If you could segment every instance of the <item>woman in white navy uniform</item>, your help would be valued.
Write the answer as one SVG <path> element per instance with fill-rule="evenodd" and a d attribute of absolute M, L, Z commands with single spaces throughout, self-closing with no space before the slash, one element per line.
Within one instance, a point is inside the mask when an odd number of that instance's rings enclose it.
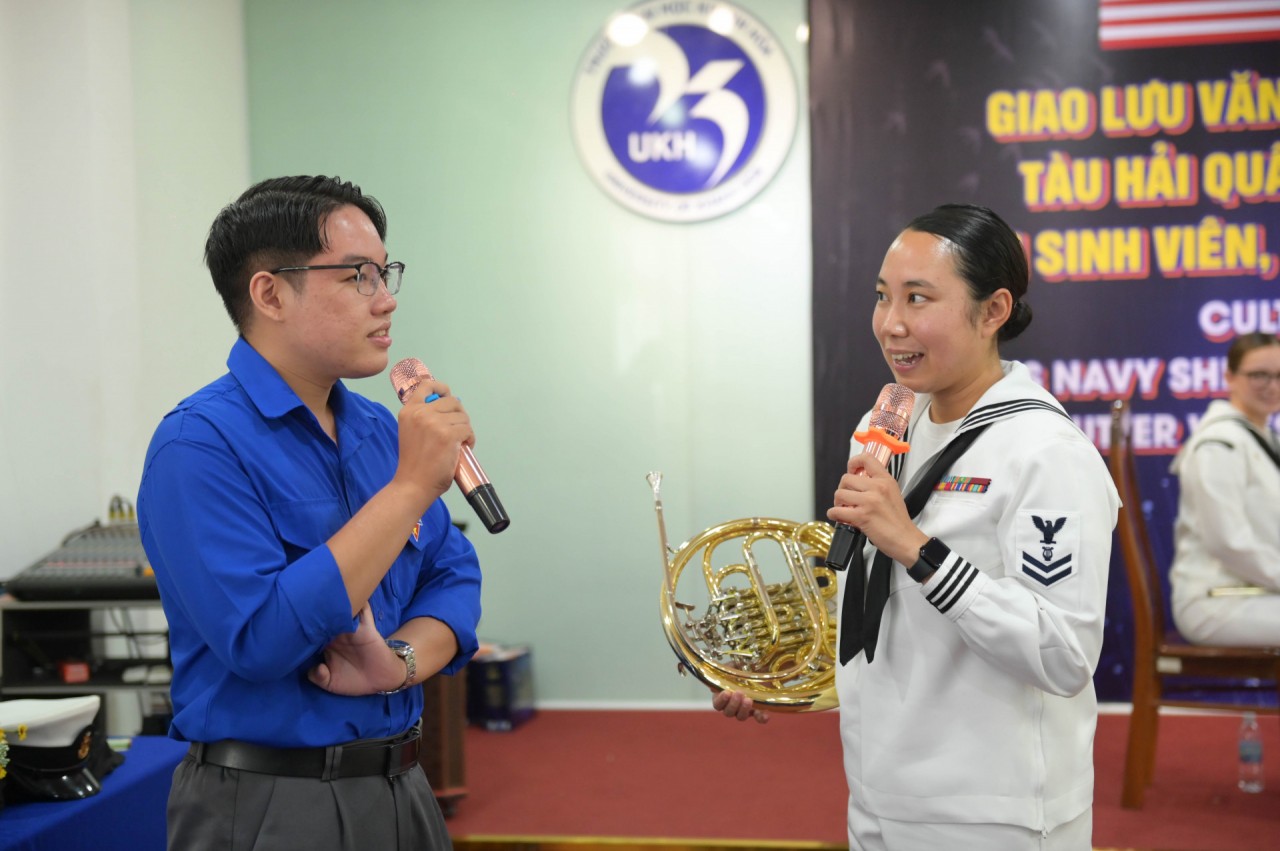
<path fill-rule="evenodd" d="M 1101 648 L 1111 537 L 1120 503 L 1100 454 L 1021 363 L 1000 361 L 997 343 L 1017 336 L 1030 322 L 1028 265 L 1020 240 L 998 216 L 981 206 L 945 205 L 912 221 L 887 250 L 875 287 L 873 328 L 895 380 L 918 394 L 906 436 L 912 449 L 883 466 L 856 443 L 827 517 L 861 530 L 868 542 L 842 582 L 838 688 L 845 770 L 850 790 L 848 818 L 851 847 L 862 849 L 1091 849 L 1093 784 L 1092 746 L 1097 713 L 1092 677 Z M 767 719 L 742 694 L 722 692 L 712 704 L 729 717 Z"/>
<path fill-rule="evenodd" d="M 1222 646 L 1280 646 L 1280 442 L 1268 422 L 1280 408 L 1280 338 L 1263 332 L 1238 336 L 1228 351 L 1226 376 L 1229 398 L 1213 401 L 1176 457 L 1172 469 L 1180 481 L 1179 510 L 1175 530 L 1175 556 L 1170 575 L 1174 621 L 1182 635 L 1193 643 Z M 1239 591 L 1249 585 L 1247 596 Z"/>

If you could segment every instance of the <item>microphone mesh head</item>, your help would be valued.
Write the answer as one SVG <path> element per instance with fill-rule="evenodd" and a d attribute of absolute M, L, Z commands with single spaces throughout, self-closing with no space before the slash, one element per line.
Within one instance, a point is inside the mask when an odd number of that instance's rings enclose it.
<path fill-rule="evenodd" d="M 390 372 L 390 379 L 399 399 L 403 403 L 404 397 L 416 387 L 422 380 L 430 380 L 434 377 L 420 359 L 410 357 L 400 361 L 393 366 Z"/>
<path fill-rule="evenodd" d="M 901 384 L 891 383 L 885 385 L 880 393 L 868 424 L 871 429 L 879 429 L 898 439 L 904 435 L 914 406 L 915 395 L 913 391 Z"/>

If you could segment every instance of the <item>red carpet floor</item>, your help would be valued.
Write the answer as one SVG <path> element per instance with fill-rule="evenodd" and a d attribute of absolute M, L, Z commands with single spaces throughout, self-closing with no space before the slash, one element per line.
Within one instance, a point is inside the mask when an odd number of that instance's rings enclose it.
<path fill-rule="evenodd" d="M 790 841 L 845 846 L 845 789 L 835 713 L 775 717 L 768 725 L 732 722 L 711 712 L 545 711 L 515 730 L 503 733 L 470 728 L 465 739 L 465 793 L 448 825 L 454 838 L 571 836 Z M 1235 789 L 1237 717 L 1162 716 L 1155 779 L 1142 812 L 1125 811 L 1119 805 L 1128 715 L 1102 715 L 1096 745 L 1095 847 L 1174 851 L 1256 851 L 1280 848 L 1280 720 L 1263 717 L 1267 775 L 1265 792 L 1250 796 Z"/>
<path fill-rule="evenodd" d="M 1154 781 L 1147 792 L 1143 810 L 1133 811 L 1120 808 L 1128 715 L 1101 716 L 1095 744 L 1095 772 L 1094 845 L 1099 848 L 1134 848 L 1167 851 L 1275 851 L 1280 848 L 1280 719 L 1273 715 L 1259 718 L 1264 736 L 1265 791 L 1249 795 L 1236 789 L 1238 716 L 1161 716 Z"/>

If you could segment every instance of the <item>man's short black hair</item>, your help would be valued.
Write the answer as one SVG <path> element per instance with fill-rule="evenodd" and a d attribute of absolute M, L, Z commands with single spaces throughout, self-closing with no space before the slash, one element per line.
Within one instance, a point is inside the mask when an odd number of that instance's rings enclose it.
<path fill-rule="evenodd" d="M 249 280 L 258 271 L 303 264 L 326 249 L 325 226 L 328 216 L 344 205 L 354 205 L 368 216 L 383 241 L 386 237 L 386 216 L 378 200 L 362 192 L 359 186 L 335 177 L 315 176 L 293 176 L 264 180 L 249 188 L 235 201 L 222 209 L 211 226 L 205 248 L 205 260 L 216 288 L 232 321 L 241 334 L 250 316 Z"/>

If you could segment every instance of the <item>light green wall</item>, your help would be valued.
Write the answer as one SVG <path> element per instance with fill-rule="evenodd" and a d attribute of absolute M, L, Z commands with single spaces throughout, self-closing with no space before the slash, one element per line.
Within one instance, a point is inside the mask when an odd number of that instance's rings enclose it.
<path fill-rule="evenodd" d="M 246 78 L 242 6 L 234 0 L 204 0 L 194 3 L 175 3 L 170 0 L 131 0 L 132 86 L 134 108 L 137 197 L 136 220 L 140 240 L 139 287 L 144 296 L 138 304 L 145 348 L 141 363 L 143 392 L 143 452 L 159 419 L 186 395 L 225 372 L 225 357 L 236 335 L 203 263 L 204 240 L 216 212 L 240 193 L 248 182 L 249 154 Z"/>
<path fill-rule="evenodd" d="M 537 696 L 543 705 L 705 703 L 705 690 L 679 678 L 658 618 L 659 550 L 646 471 L 662 469 L 668 528 L 674 544 L 717 522 L 753 514 L 807 518 L 811 489 L 809 141 L 803 120 L 781 173 L 749 206 L 716 221 L 690 225 L 663 224 L 638 217 L 606 197 L 579 163 L 570 132 L 569 103 L 577 63 L 602 24 L 623 5 L 596 0 L 431 2 L 392 0 L 356 4 L 331 0 L 249 0 L 246 4 L 251 167 L 255 179 L 287 173 L 331 173 L 355 180 L 382 201 L 389 214 L 389 252 L 409 267 L 393 326 L 393 359 L 417 355 L 464 398 L 478 433 L 477 452 L 514 519 L 499 537 L 471 529 L 485 572 L 483 638 L 533 645 Z M 806 48 L 793 35 L 806 16 L 803 0 L 742 2 L 782 40 L 795 70 L 802 118 L 806 115 Z M 355 383 L 362 393 L 392 403 L 385 377 Z M 473 519 L 457 494 L 448 497 L 456 516 Z"/>
<path fill-rule="evenodd" d="M 214 214 L 254 178 L 287 172 L 335 172 L 357 180 L 384 201 L 391 215 L 390 247 L 411 268 L 395 323 L 395 356 L 420 355 L 465 398 L 480 435 L 479 453 L 515 519 L 501 536 L 473 535 L 486 569 L 484 636 L 534 646 L 537 688 L 543 704 L 706 702 L 701 687 L 678 679 L 657 618 L 659 564 L 647 470 L 664 470 L 667 525 L 675 542 L 722 520 L 754 514 L 806 516 L 811 477 L 808 138 L 803 119 L 783 170 L 749 206 L 718 221 L 669 226 L 640 218 L 610 201 L 580 167 L 570 138 L 568 107 L 574 71 L 587 44 L 617 6 L 594 0 L 455 3 L 391 0 L 376 3 L 130 0 L 0 0 L 0 480 L 0 579 L 49 552 L 67 531 L 103 517 L 109 496 L 136 493 L 145 446 L 159 418 L 183 396 L 220 373 L 233 333 L 200 260 L 204 238 Z M 802 0 L 743 0 L 788 46 L 804 117 L 805 47 L 787 38 L 804 18 Z M 390 403 L 383 379 L 358 388 Z M 457 515 L 470 518 L 465 502 L 449 496 Z"/>
<path fill-rule="evenodd" d="M 234 335 L 200 261 L 204 237 L 215 211 L 245 187 L 249 174 L 242 4 L 237 0 L 176 3 L 169 0 L 0 0 L 0 581 L 52 551 L 69 531 L 103 520 L 111 496 L 136 494 L 146 446 L 159 419 L 182 397 L 219 374 Z M 133 733 L 139 728 L 139 701 L 130 693 L 108 694 L 110 733 Z M 134 613 L 133 626 L 141 631 L 163 625 L 159 611 Z M 107 651 L 123 657 L 128 649 L 121 644 Z M 94 628 L 115 629 L 105 618 Z"/>
<path fill-rule="evenodd" d="M 67 532 L 104 517 L 112 494 L 134 497 L 145 450 L 157 422 L 180 398 L 219 374 L 234 335 L 201 263 L 204 236 L 216 210 L 244 187 L 249 173 L 242 6 L 239 0 L 174 3 L 167 0 L 0 0 L 0 580 L 26 567 L 56 546 Z"/>

